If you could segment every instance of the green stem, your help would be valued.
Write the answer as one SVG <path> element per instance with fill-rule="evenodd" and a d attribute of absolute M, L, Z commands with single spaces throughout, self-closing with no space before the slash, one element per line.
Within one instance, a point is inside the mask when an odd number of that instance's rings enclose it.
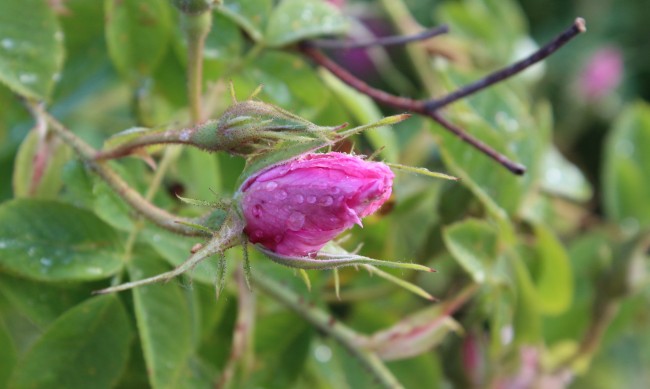
<path fill-rule="evenodd" d="M 184 218 L 170 213 L 157 207 L 149 202 L 139 193 L 133 189 L 114 171 L 105 163 L 94 160 L 97 151 L 75 135 L 48 113 L 44 111 L 41 107 L 34 105 L 30 108 L 37 114 L 45 118 L 49 124 L 52 131 L 61 139 L 74 150 L 87 166 L 97 174 L 126 202 L 134 209 L 148 219 L 160 227 L 182 235 L 193 236 L 209 236 L 206 232 L 195 229 L 188 226 L 194 223 L 193 219 Z"/>
<path fill-rule="evenodd" d="M 203 69 L 203 52 L 205 44 L 205 40 L 210 30 L 212 22 L 212 12 L 208 10 L 199 14 L 190 14 L 182 13 L 182 22 L 188 47 L 187 81 L 188 83 L 188 95 L 191 123 L 196 124 L 202 120 L 202 91 Z"/>
<path fill-rule="evenodd" d="M 299 296 L 280 284 L 268 278 L 255 274 L 252 280 L 255 287 L 262 292 L 285 305 L 307 321 L 337 341 L 362 363 L 384 388 L 398 389 L 403 387 L 395 377 L 376 354 L 359 346 L 360 335 L 343 324 L 335 320 L 327 313 L 307 303 Z"/>

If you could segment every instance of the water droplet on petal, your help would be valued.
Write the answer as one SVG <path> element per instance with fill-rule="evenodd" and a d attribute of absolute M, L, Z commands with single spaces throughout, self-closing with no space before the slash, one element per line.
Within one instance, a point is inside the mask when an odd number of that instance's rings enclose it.
<path fill-rule="evenodd" d="M 275 198 L 278 200 L 285 200 L 287 197 L 288 196 L 286 191 L 282 190 L 278 190 L 280 191 L 275 192 Z"/>
<path fill-rule="evenodd" d="M 295 194 L 292 199 L 295 204 L 302 204 L 304 201 L 304 196 L 300 194 Z"/>
<path fill-rule="evenodd" d="M 307 201 L 309 204 L 313 204 L 316 203 L 316 196 L 311 195 L 307 197 Z"/>
<path fill-rule="evenodd" d="M 262 238 L 264 234 L 261 230 L 258 230 L 253 233 L 253 234 L 255 238 Z"/>
<path fill-rule="evenodd" d="M 326 206 L 330 206 L 333 204 L 334 200 L 331 196 L 325 196 L 321 198 L 321 205 Z"/>
<path fill-rule="evenodd" d="M 287 227 L 291 230 L 295 231 L 299 230 L 304 226 L 305 220 L 305 216 L 303 213 L 297 212 L 292 212 L 287 221 Z"/>
<path fill-rule="evenodd" d="M 268 191 L 272 191 L 278 187 L 278 183 L 273 181 L 271 181 L 265 184 L 265 189 Z"/>
<path fill-rule="evenodd" d="M 283 238 L 282 235 L 279 234 L 275 236 L 274 239 L 276 243 L 280 243 L 281 242 Z"/>

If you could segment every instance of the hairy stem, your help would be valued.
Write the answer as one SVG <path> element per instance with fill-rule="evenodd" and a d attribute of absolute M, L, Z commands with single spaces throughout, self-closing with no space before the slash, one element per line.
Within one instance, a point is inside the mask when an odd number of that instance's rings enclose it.
<path fill-rule="evenodd" d="M 105 163 L 95 160 L 96 150 L 79 138 L 39 106 L 35 105 L 30 107 L 37 114 L 45 118 L 50 126 L 50 128 L 61 140 L 71 147 L 87 166 L 97 174 L 126 202 L 135 210 L 157 225 L 163 228 L 182 235 L 193 236 L 210 236 L 206 232 L 189 227 L 187 224 L 192 224 L 193 220 L 177 216 L 159 208 L 149 202 L 139 193 L 133 189 L 113 170 Z"/>
<path fill-rule="evenodd" d="M 383 387 L 394 389 L 403 387 L 376 354 L 359 346 L 359 340 L 362 336 L 336 320 L 329 314 L 307 303 L 300 297 L 282 285 L 268 278 L 253 274 L 253 285 L 265 294 L 285 305 L 311 324 L 330 336 L 339 343 L 361 362 Z"/>

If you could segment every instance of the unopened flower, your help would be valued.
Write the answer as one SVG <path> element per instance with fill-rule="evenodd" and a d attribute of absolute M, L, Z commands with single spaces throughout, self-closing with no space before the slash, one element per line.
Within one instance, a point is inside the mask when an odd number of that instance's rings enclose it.
<path fill-rule="evenodd" d="M 355 224 L 361 225 L 361 219 L 377 210 L 391 195 L 393 174 L 387 165 L 379 162 L 372 162 L 347 154 L 332 152 L 325 154 L 306 154 L 294 160 L 268 168 L 248 179 L 241 187 L 241 207 L 246 224 L 245 231 L 251 242 L 260 244 L 275 253 L 287 256 L 305 256 L 315 254 L 329 241 Z"/>

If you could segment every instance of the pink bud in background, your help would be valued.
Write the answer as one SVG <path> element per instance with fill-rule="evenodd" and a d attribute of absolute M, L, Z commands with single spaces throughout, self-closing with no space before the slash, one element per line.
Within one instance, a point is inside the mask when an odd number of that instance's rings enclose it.
<path fill-rule="evenodd" d="M 616 48 L 611 47 L 607 47 L 599 50 L 593 55 L 589 59 L 582 72 L 579 81 L 579 89 L 582 96 L 588 100 L 597 100 L 611 93 L 619 84 L 621 80 L 623 71 L 623 63 L 621 51 Z"/>
<path fill-rule="evenodd" d="M 307 154 L 289 162 L 269 168 L 248 179 L 241 187 L 242 196 L 241 205 L 246 224 L 245 231 L 252 242 L 261 244 L 268 249 L 278 254 L 289 256 L 304 256 L 317 253 L 324 245 L 345 230 L 356 224 L 361 225 L 361 219 L 375 211 L 390 197 L 394 175 L 387 165 L 377 162 L 370 162 L 348 154 L 332 152 L 325 154 Z"/>

